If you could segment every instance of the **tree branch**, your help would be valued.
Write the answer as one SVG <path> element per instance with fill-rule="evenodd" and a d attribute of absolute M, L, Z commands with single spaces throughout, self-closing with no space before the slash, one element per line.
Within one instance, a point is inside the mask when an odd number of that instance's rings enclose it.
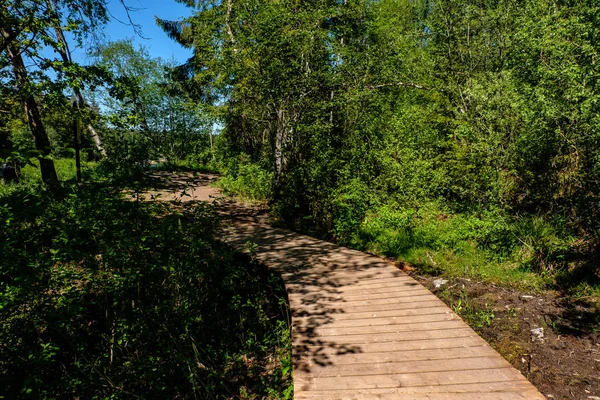
<path fill-rule="evenodd" d="M 0 45 L 0 53 L 4 52 L 18 36 L 18 32 L 16 30 L 12 32 L 10 32 L 8 36 L 3 37 L 2 43 Z"/>
<path fill-rule="evenodd" d="M 230 25 L 230 18 L 232 10 L 233 4 L 233 0 L 228 0 L 227 7 L 226 16 L 226 20 L 225 22 L 232 46 L 234 47 L 233 49 L 234 53 L 238 54 L 238 50 L 236 47 L 236 41 L 232 29 Z"/>
<path fill-rule="evenodd" d="M 416 83 L 410 82 L 395 82 L 391 83 L 382 84 L 374 85 L 368 85 L 364 87 L 372 90 L 387 87 L 412 87 L 417 89 L 426 90 L 432 90 L 431 88 L 426 86 L 420 85 Z"/>
<path fill-rule="evenodd" d="M 133 20 L 131 16 L 131 12 L 139 11 L 141 9 L 131 7 L 126 4 L 124 0 L 119 0 L 123 7 L 126 13 L 127 18 L 129 22 L 128 23 L 124 22 L 117 18 L 107 9 L 108 12 L 111 18 L 124 25 L 128 25 L 132 27 L 134 31 L 134 34 L 143 39 L 149 39 L 143 35 L 142 30 L 142 26 L 133 22 Z"/>

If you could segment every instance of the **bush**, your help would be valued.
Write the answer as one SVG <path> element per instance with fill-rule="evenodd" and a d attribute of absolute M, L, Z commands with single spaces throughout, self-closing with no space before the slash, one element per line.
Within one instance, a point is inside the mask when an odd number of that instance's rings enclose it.
<path fill-rule="evenodd" d="M 332 201 L 334 228 L 334 234 L 337 241 L 342 244 L 347 244 L 351 242 L 352 235 L 355 233 L 362 223 L 370 204 L 370 190 L 364 183 L 356 179 L 345 185 L 339 188 L 333 193 L 331 203 Z"/>
<path fill-rule="evenodd" d="M 247 200 L 265 202 L 271 198 L 272 192 L 273 172 L 267 171 L 259 165 L 254 163 L 250 163 L 245 157 L 240 157 L 240 161 L 229 165 L 225 172 L 225 174 L 219 181 L 217 185 L 226 191 Z"/>
<path fill-rule="evenodd" d="M 104 145 L 110 161 L 117 166 L 124 169 L 130 169 L 136 166 L 144 166 L 152 157 L 150 150 L 152 146 L 149 138 L 140 132 L 119 131 L 121 130 L 107 130 L 104 136 Z"/>
<path fill-rule="evenodd" d="M 5 234 L 0 248 L 0 397 L 21 398 L 229 398 L 242 395 L 275 398 L 289 392 L 289 337 L 283 289 L 278 278 L 243 259 L 236 259 L 229 250 L 213 240 L 213 232 L 217 222 L 214 211 L 209 206 L 199 205 L 192 216 L 185 216 L 163 205 L 130 201 L 122 198 L 119 189 L 88 186 L 82 189 L 73 188 L 64 200 L 53 200 L 38 192 L 15 191 L 1 196 L 0 225 Z"/>
<path fill-rule="evenodd" d="M 522 266 L 538 271 L 546 272 L 561 268 L 567 253 L 571 246 L 572 239 L 567 236 L 559 237 L 554 226 L 542 218 L 536 216 L 521 219 L 512 227 L 512 231 L 519 244 L 516 256 Z"/>

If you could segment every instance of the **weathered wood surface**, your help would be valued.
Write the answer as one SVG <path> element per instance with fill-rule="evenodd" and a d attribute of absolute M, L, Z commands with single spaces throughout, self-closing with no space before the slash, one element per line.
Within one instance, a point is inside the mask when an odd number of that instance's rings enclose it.
<path fill-rule="evenodd" d="M 385 260 L 290 231 L 269 226 L 264 216 L 249 208 L 225 201 L 219 209 L 226 222 L 222 234 L 224 240 L 240 251 L 248 248 L 248 241 L 257 245 L 253 251 L 261 262 L 279 272 L 285 282 L 291 308 L 294 370 L 293 375 L 295 399 L 333 400 L 342 399 L 459 400 L 540 400 L 546 398 L 439 299 L 419 283 Z M 219 191 L 206 185 L 214 179 L 207 175 L 191 183 L 185 182 L 186 190 L 179 192 L 175 183 L 166 199 L 178 198 L 184 201 L 211 200 Z"/>
<path fill-rule="evenodd" d="M 295 399 L 373 399 L 448 400 L 469 399 L 504 400 L 545 398 L 515 369 L 482 339 L 449 308 L 426 288 L 385 260 L 282 229 L 272 228 L 258 218 L 248 215 L 234 215 L 231 210 L 223 212 L 231 218 L 223 238 L 239 250 L 246 249 L 248 241 L 257 245 L 253 251 L 261 262 L 278 271 L 284 279 L 288 293 L 292 317 L 294 367 L 293 372 Z"/>

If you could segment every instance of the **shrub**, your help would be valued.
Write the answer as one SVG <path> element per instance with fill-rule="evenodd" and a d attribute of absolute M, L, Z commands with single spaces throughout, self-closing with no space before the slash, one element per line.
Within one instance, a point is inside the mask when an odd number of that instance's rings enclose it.
<path fill-rule="evenodd" d="M 248 200 L 265 202 L 271 198 L 272 194 L 273 173 L 266 170 L 257 164 L 248 162 L 243 156 L 240 162 L 229 166 L 225 171 L 225 175 L 218 182 L 218 186 L 225 190 L 242 198 Z"/>
<path fill-rule="evenodd" d="M 355 233 L 362 223 L 370 204 L 370 191 L 367 185 L 356 178 L 347 184 L 339 188 L 333 193 L 331 202 L 333 210 L 334 232 L 336 240 L 342 244 L 347 244 L 351 242 L 352 235 Z"/>
<path fill-rule="evenodd" d="M 164 205 L 130 201 L 120 197 L 120 190 L 89 185 L 82 188 L 73 187 L 63 200 L 54 200 L 39 192 L 13 192 L 3 195 L 0 204 L 0 226 L 5 233 L 0 250 L 0 397 L 15 398 L 157 398 L 228 398 L 239 396 L 242 390 L 252 396 L 273 398 L 289 392 L 289 337 L 283 289 L 277 277 L 242 259 L 235 258 L 229 250 L 213 240 L 213 232 L 217 222 L 213 209 L 201 204 L 191 216 L 185 216 Z"/>

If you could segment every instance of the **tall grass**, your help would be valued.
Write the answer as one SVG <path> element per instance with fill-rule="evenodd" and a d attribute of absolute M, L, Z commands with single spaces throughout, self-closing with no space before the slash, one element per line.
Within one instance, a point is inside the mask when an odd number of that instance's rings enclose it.
<path fill-rule="evenodd" d="M 416 209 L 409 209 L 394 205 L 384 205 L 369 211 L 351 240 L 351 246 L 409 262 L 426 272 L 451 276 L 473 277 L 504 284 L 539 290 L 551 284 L 556 273 L 565 268 L 564 260 L 573 240 L 568 234 L 558 235 L 556 227 L 541 217 L 520 218 L 515 220 L 499 213 L 473 214 L 453 214 L 431 202 Z"/>

